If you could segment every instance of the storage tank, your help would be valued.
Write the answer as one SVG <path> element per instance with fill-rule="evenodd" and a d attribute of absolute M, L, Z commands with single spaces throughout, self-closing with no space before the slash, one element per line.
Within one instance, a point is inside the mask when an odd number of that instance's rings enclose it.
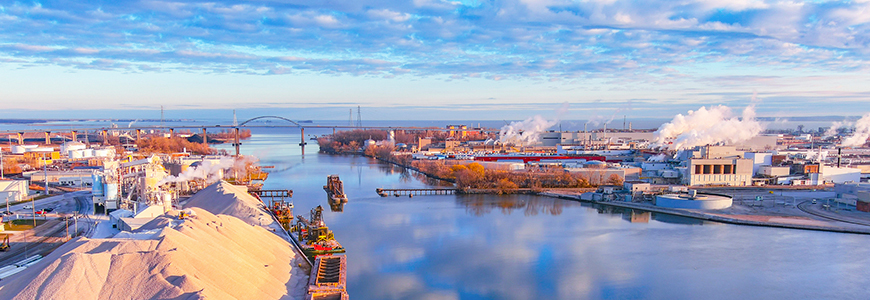
<path fill-rule="evenodd" d="M 93 174 L 92 177 L 92 192 L 93 196 L 103 196 L 104 194 L 104 187 L 103 178 L 102 176 L 97 174 Z"/>

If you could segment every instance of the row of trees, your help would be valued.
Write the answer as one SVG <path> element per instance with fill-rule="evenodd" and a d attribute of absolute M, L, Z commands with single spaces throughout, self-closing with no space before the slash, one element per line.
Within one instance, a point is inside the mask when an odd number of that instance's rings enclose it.
<path fill-rule="evenodd" d="M 432 161 L 414 160 L 408 155 L 394 155 L 395 146 L 388 144 L 381 145 L 368 145 L 362 152 L 365 156 L 373 157 L 407 167 L 412 167 L 430 176 L 455 182 L 458 188 L 465 190 L 474 189 L 492 189 L 499 193 L 513 193 L 520 189 L 571 188 L 589 188 L 604 184 L 622 185 L 622 178 L 615 174 L 605 178 L 603 169 L 600 175 L 589 178 L 579 173 L 573 173 L 560 169 L 544 169 L 533 172 L 525 171 L 511 171 L 488 169 L 476 162 L 466 163 L 451 161 L 447 162 L 440 160 Z M 327 153 L 360 153 L 360 146 L 368 139 L 378 140 L 386 139 L 387 133 L 382 130 L 354 130 L 339 132 L 331 137 L 322 137 L 318 139 L 321 151 Z"/>
<path fill-rule="evenodd" d="M 217 154 L 216 150 L 204 144 L 191 142 L 184 138 L 176 137 L 169 138 L 160 136 L 153 136 L 144 138 L 143 138 L 136 142 L 140 153 L 146 154 L 155 153 L 170 153 L 181 152 L 184 150 L 199 155 Z"/>
<path fill-rule="evenodd" d="M 437 177 L 454 179 L 458 188 L 466 190 L 471 189 L 493 189 L 500 193 L 512 193 L 521 188 L 536 190 L 550 188 L 591 188 L 603 184 L 620 185 L 624 182 L 620 176 L 613 174 L 605 179 L 600 176 L 591 180 L 584 175 L 555 169 L 536 172 L 495 170 L 485 168 L 480 164 L 475 162 L 463 164 L 448 164 L 443 161 L 414 161 L 411 165 L 423 172 Z"/>
<path fill-rule="evenodd" d="M 322 136 L 317 139 L 321 152 L 334 154 L 337 153 L 359 153 L 365 144 L 365 141 L 370 139 L 376 141 L 388 139 L 388 133 L 383 130 L 358 130 L 344 131 L 337 132 L 330 136 Z"/>

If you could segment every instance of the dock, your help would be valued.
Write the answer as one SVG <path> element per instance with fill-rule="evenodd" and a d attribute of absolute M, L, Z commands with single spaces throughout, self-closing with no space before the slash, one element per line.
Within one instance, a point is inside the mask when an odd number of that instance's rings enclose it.
<path fill-rule="evenodd" d="M 291 198 L 293 195 L 293 191 L 284 189 L 285 190 L 253 190 L 249 191 L 249 193 L 254 194 L 260 197 L 282 198 Z"/>
<path fill-rule="evenodd" d="M 276 202 L 286 202 L 285 199 L 292 198 L 293 194 L 293 190 L 282 189 L 277 190 L 249 190 L 248 193 L 256 197 L 265 204 L 269 207 L 274 206 Z M 263 200 L 263 198 L 269 198 L 270 200 L 268 204 Z"/>
<path fill-rule="evenodd" d="M 450 195 L 456 193 L 457 189 L 453 188 L 444 188 L 422 189 L 389 189 L 377 188 L 376 191 L 381 197 L 393 196 L 398 197 L 408 195 L 406 196 L 427 195 Z"/>

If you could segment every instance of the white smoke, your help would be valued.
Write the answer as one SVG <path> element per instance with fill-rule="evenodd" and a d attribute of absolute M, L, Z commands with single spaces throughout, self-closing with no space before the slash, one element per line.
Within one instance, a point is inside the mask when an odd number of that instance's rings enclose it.
<path fill-rule="evenodd" d="M 870 113 L 867 113 L 855 123 L 855 130 L 850 136 L 842 140 L 841 145 L 847 147 L 856 147 L 864 145 L 870 136 Z M 853 124 L 850 122 L 834 122 L 831 128 L 826 132 L 826 136 L 833 136 L 837 134 L 837 129 L 842 128 L 849 128 Z"/>
<path fill-rule="evenodd" d="M 507 144 L 511 143 L 515 145 L 522 146 L 532 145 L 538 142 L 540 135 L 548 129 L 558 124 L 560 119 L 568 112 L 568 102 L 564 102 L 556 111 L 557 117 L 555 120 L 548 120 L 539 115 L 536 115 L 521 122 L 512 122 L 508 125 L 502 127 L 499 134 L 499 142 L 503 144 Z"/>
<path fill-rule="evenodd" d="M 506 144 L 510 143 L 523 146 L 533 144 L 537 142 L 542 132 L 555 125 L 558 124 L 558 120 L 547 120 L 539 115 L 537 115 L 520 122 L 513 122 L 502 127 L 499 134 L 499 140 L 502 144 Z"/>
<path fill-rule="evenodd" d="M 236 165 L 236 160 L 230 157 L 221 157 L 218 161 L 210 160 L 204 160 L 200 165 L 192 167 L 188 167 L 185 171 L 176 176 L 168 176 L 158 182 L 158 186 L 168 183 L 190 181 L 192 180 L 203 179 L 209 182 L 220 180 L 219 175 L 224 170 L 232 168 Z"/>
<path fill-rule="evenodd" d="M 763 125 L 755 119 L 755 107 L 753 103 L 744 109 L 741 116 L 735 115 L 729 107 L 722 105 L 714 106 L 709 109 L 702 107 L 696 111 L 688 111 L 688 115 L 677 114 L 673 120 L 660 126 L 655 133 L 656 138 L 655 143 L 666 148 L 679 150 L 711 144 L 724 143 L 733 144 L 748 140 L 760 134 L 763 130 Z M 673 138 L 673 144 L 666 143 Z"/>
<path fill-rule="evenodd" d="M 668 156 L 664 154 L 659 154 L 650 157 L 646 160 L 649 162 L 663 162 L 667 160 Z"/>

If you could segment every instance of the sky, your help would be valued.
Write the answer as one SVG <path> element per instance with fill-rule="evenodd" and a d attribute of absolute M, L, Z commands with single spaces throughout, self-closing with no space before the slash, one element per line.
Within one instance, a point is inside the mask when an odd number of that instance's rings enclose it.
<path fill-rule="evenodd" d="M 666 0 L 630 1 L 608 0 L 514 0 L 496 1 L 388 0 L 145 1 L 0 1 L 0 100 L 6 113 L 0 118 L 51 117 L 82 118 L 128 116 L 159 118 L 160 105 L 176 117 L 229 116 L 234 109 L 245 115 L 278 114 L 293 119 L 348 119 L 348 109 L 361 107 L 363 119 L 476 119 L 487 120 L 522 119 L 536 114 L 567 119 L 592 119 L 624 114 L 631 118 L 668 117 L 704 106 L 725 105 L 739 110 L 755 102 L 759 116 L 858 116 L 870 111 L 870 0 L 840 1 Z"/>

